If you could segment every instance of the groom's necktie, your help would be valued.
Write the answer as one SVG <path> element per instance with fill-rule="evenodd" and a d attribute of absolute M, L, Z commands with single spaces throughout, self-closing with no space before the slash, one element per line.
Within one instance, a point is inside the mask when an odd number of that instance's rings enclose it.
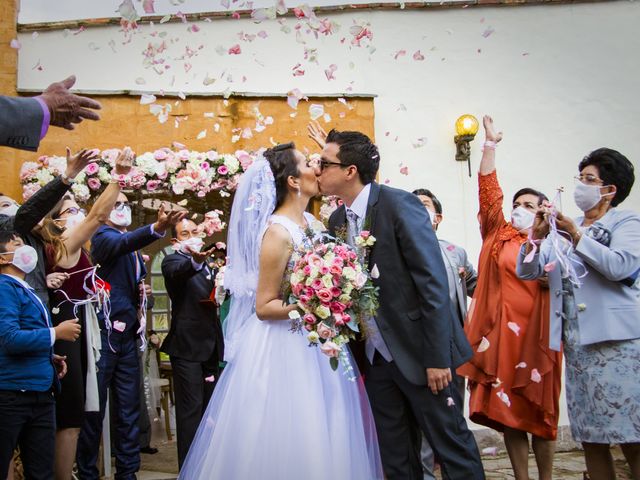
<path fill-rule="evenodd" d="M 353 210 L 346 208 L 347 226 L 347 238 L 346 240 L 349 245 L 355 246 L 355 237 L 359 234 L 360 230 L 358 226 L 358 221 L 359 217 Z"/>
<path fill-rule="evenodd" d="M 379 331 L 376 321 L 374 317 L 368 317 L 364 320 L 367 326 L 367 335 L 365 343 L 365 353 L 370 363 L 373 363 L 373 359 L 376 349 L 386 361 L 391 362 L 392 358 L 391 354 Z M 347 243 L 355 248 L 355 239 L 360 233 L 359 217 L 355 212 L 346 207 L 347 227 Z"/>

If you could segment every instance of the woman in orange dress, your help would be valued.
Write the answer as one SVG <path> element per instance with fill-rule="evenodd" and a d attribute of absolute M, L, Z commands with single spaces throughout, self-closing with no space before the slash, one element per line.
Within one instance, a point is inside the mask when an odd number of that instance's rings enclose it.
<path fill-rule="evenodd" d="M 527 432 L 533 435 L 532 447 L 535 454 L 540 480 L 551 480 L 559 411 L 559 399 L 561 380 L 561 353 L 549 349 L 548 315 L 549 293 L 545 285 L 537 281 L 521 281 L 516 274 L 516 260 L 521 246 L 526 240 L 538 206 L 547 199 L 542 193 L 530 188 L 521 189 L 514 196 L 510 222 L 503 215 L 503 195 L 495 169 L 495 146 L 502 138 L 502 132 L 495 133 L 492 119 L 486 115 L 483 119 L 486 137 L 479 173 L 479 218 L 483 243 L 479 260 L 478 281 L 465 330 L 474 351 L 474 357 L 457 372 L 469 379 L 471 420 L 504 433 L 504 439 L 516 480 L 528 480 L 528 459 L 529 445 Z"/>

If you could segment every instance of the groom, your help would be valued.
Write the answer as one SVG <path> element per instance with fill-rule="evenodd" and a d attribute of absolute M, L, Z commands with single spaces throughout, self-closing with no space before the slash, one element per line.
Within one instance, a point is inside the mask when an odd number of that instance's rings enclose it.
<path fill-rule="evenodd" d="M 323 195 L 338 195 L 345 203 L 330 216 L 329 228 L 332 233 L 346 228 L 346 238 L 352 240 L 362 230 L 369 230 L 376 239 L 369 256 L 369 267 L 379 292 L 380 307 L 375 317 L 367 321 L 368 333 L 364 346 L 364 358 L 360 365 L 376 423 L 384 471 L 388 480 L 421 478 L 420 437 L 414 426 L 417 422 L 439 459 L 445 479 L 467 480 L 484 479 L 484 473 L 477 446 L 463 416 L 463 401 L 455 385 L 455 369 L 471 357 L 472 351 L 458 322 L 453 321 L 445 268 L 437 239 L 433 231 L 428 214 L 417 197 L 407 192 L 374 183 L 380 160 L 378 149 L 365 134 L 357 132 L 340 132 L 333 130 L 328 134 L 321 158 L 319 182 Z"/>

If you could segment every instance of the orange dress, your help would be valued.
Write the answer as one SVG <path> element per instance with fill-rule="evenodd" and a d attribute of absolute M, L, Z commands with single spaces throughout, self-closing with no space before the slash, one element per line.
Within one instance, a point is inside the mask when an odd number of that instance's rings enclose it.
<path fill-rule="evenodd" d="M 520 247 L 527 239 L 503 218 L 503 195 L 495 171 L 487 175 L 479 175 L 480 224 L 483 241 L 478 268 L 478 281 L 465 330 L 474 351 L 474 357 L 456 371 L 468 378 L 470 387 L 470 420 L 502 432 L 505 426 L 531 433 L 543 438 L 552 440 L 556 438 L 558 420 L 562 354 L 549 349 L 549 292 L 537 281 L 523 281 L 516 276 L 516 261 Z"/>

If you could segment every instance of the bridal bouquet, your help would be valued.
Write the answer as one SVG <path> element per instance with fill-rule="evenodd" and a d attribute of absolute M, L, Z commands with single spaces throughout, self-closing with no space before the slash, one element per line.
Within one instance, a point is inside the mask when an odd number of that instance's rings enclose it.
<path fill-rule="evenodd" d="M 356 240 L 357 250 L 338 239 L 326 236 L 313 239 L 310 246 L 295 251 L 292 257 L 293 263 L 290 274 L 290 281 L 285 287 L 285 297 L 289 303 L 298 305 L 298 309 L 290 313 L 293 331 L 306 330 L 310 345 L 317 345 L 330 359 L 331 367 L 336 370 L 341 360 L 347 371 L 352 370 L 343 346 L 359 332 L 363 330 L 365 318 L 375 315 L 378 305 L 378 293 L 365 266 L 368 250 L 375 242 L 375 238 L 364 230 Z"/>

